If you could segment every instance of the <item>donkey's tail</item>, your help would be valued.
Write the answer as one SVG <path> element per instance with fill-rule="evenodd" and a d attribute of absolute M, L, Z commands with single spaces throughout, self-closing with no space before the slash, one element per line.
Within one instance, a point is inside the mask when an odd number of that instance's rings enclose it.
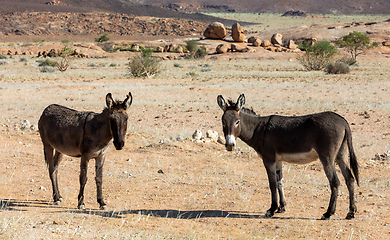
<path fill-rule="evenodd" d="M 359 185 L 359 177 L 358 164 L 356 156 L 354 150 L 352 142 L 352 135 L 350 127 L 349 128 L 349 124 L 346 129 L 346 135 L 349 152 L 350 162 L 350 166 L 352 170 L 354 176 L 356 180 L 358 187 Z"/>

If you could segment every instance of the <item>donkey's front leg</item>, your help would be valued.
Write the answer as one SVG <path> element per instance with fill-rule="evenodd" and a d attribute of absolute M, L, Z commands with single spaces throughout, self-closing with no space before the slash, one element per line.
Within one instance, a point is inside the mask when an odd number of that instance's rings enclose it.
<path fill-rule="evenodd" d="M 105 159 L 105 156 L 100 156 L 95 159 L 95 168 L 96 174 L 95 178 L 97 189 L 97 201 L 100 205 L 100 209 L 103 210 L 107 210 L 107 205 L 104 203 L 102 191 L 102 187 L 103 179 L 102 180 L 103 174 L 103 167 Z"/>
<path fill-rule="evenodd" d="M 276 171 L 275 162 L 268 162 L 264 161 L 264 165 L 265 165 L 269 181 L 269 185 L 271 192 L 272 203 L 271 204 L 271 208 L 266 211 L 265 217 L 267 217 L 269 218 L 273 216 L 275 212 L 278 208 L 277 186 L 277 178 Z"/>
<path fill-rule="evenodd" d="M 285 197 L 284 195 L 283 182 L 282 163 L 283 162 L 278 162 L 277 164 L 276 162 L 276 167 L 277 183 L 277 187 L 279 194 L 279 206 L 277 210 L 277 213 L 282 213 L 286 211 L 285 209 L 286 203 Z"/>
<path fill-rule="evenodd" d="M 84 190 L 87 180 L 87 173 L 88 167 L 89 157 L 85 157 L 83 156 L 81 157 L 80 170 L 80 174 L 79 179 L 80 185 L 80 189 L 78 197 L 78 209 L 85 209 L 84 198 Z"/>

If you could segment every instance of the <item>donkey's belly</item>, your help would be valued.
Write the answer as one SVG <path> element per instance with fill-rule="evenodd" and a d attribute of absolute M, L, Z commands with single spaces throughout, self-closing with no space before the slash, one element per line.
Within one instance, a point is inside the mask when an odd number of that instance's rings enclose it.
<path fill-rule="evenodd" d="M 314 161 L 318 159 L 319 157 L 317 152 L 313 149 L 312 150 L 308 152 L 294 153 L 282 153 L 276 154 L 276 161 L 279 162 L 281 161 L 290 163 L 295 164 L 306 164 Z"/>

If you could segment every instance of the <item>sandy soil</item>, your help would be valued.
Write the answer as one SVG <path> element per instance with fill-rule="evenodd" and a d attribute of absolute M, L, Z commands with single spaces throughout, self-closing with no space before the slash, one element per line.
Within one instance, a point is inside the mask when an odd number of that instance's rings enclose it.
<path fill-rule="evenodd" d="M 173 61 L 163 61 L 163 75 L 152 79 L 138 79 L 124 77 L 126 58 L 114 60 L 121 63 L 121 67 L 90 69 L 86 65 L 93 60 L 78 60 L 79 69 L 70 69 L 65 73 L 41 74 L 35 64 L 15 61 L 0 67 L 0 166 L 0 239 L 227 239 L 386 239 L 390 237 L 389 196 L 390 159 L 374 159 L 376 153 L 382 154 L 390 150 L 390 138 L 389 59 L 377 53 L 365 56 L 348 76 L 331 76 L 319 72 L 309 73 L 299 70 L 291 55 L 278 58 L 282 52 L 259 61 L 234 59 L 191 61 L 179 61 L 183 68 L 173 68 Z M 326 210 L 330 194 L 326 178 L 319 162 L 307 165 L 284 165 L 285 192 L 288 204 L 286 212 L 271 219 L 264 218 L 264 214 L 271 204 L 266 173 L 261 160 L 254 151 L 241 142 L 235 152 L 227 152 L 222 145 L 214 142 L 200 143 L 190 140 L 195 129 L 222 131 L 220 119 L 222 113 L 216 102 L 217 95 L 222 94 L 227 98 L 236 99 L 240 93 L 246 93 L 247 105 L 262 115 L 275 114 L 296 115 L 331 110 L 343 115 L 351 124 L 355 149 L 360 166 L 360 184 L 356 195 L 358 211 L 354 220 L 343 220 L 348 211 L 348 194 L 340 173 L 341 186 L 336 214 L 328 221 L 318 220 Z M 77 210 L 79 159 L 64 157 L 59 170 L 59 183 L 64 202 L 59 206 L 52 205 L 51 185 L 45 164 L 39 135 L 35 129 L 22 129 L 21 122 L 26 120 L 35 125 L 45 105 L 57 103 L 81 110 L 101 111 L 104 106 L 104 96 L 111 91 L 115 98 L 122 99 L 129 90 L 133 93 L 134 102 L 129 112 L 129 126 L 125 148 L 117 152 L 111 145 L 105 165 L 103 191 L 109 211 L 98 210 L 94 180 L 94 160 L 90 161 L 88 180 L 85 195 L 86 211 Z M 198 66 L 210 65 L 211 72 L 202 72 Z M 96 59 L 109 65 L 112 59 Z"/>

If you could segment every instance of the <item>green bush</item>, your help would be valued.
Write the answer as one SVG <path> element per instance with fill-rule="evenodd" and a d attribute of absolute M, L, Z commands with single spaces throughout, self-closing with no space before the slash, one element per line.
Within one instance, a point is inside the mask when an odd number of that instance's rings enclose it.
<path fill-rule="evenodd" d="M 301 55 L 298 59 L 299 63 L 300 63 L 308 70 L 323 70 L 330 62 L 333 58 L 338 52 L 337 48 L 329 42 L 327 41 L 319 41 L 312 45 L 305 43 L 300 47 L 302 50 L 306 51 L 305 54 Z"/>
<path fill-rule="evenodd" d="M 207 49 L 203 46 L 199 47 L 199 45 L 198 41 L 194 40 L 188 40 L 190 41 L 186 41 L 186 46 L 182 49 L 185 49 L 189 51 L 188 56 L 187 54 L 186 58 L 194 58 L 196 59 L 203 58 L 208 55 Z"/>
<path fill-rule="evenodd" d="M 349 65 L 343 62 L 341 62 L 337 61 L 333 63 L 329 63 L 326 67 L 325 72 L 327 72 L 329 74 L 346 74 L 350 72 L 350 70 Z"/>
<path fill-rule="evenodd" d="M 107 33 L 106 33 L 101 36 L 97 38 L 95 38 L 95 42 L 102 42 L 109 41 L 110 38 L 109 38 Z"/>
<path fill-rule="evenodd" d="M 136 57 L 132 58 L 129 63 L 129 69 L 131 74 L 135 77 L 151 77 L 157 74 L 158 74 L 160 67 L 161 61 L 158 59 L 152 56 L 152 50 L 150 49 L 146 49 L 141 51 L 141 55 Z"/>
<path fill-rule="evenodd" d="M 45 73 L 51 73 L 55 72 L 55 68 L 51 66 L 43 66 L 42 68 L 41 66 L 40 72 Z"/>
<path fill-rule="evenodd" d="M 0 59 L 7 59 L 7 56 L 3 54 L 0 54 Z"/>

